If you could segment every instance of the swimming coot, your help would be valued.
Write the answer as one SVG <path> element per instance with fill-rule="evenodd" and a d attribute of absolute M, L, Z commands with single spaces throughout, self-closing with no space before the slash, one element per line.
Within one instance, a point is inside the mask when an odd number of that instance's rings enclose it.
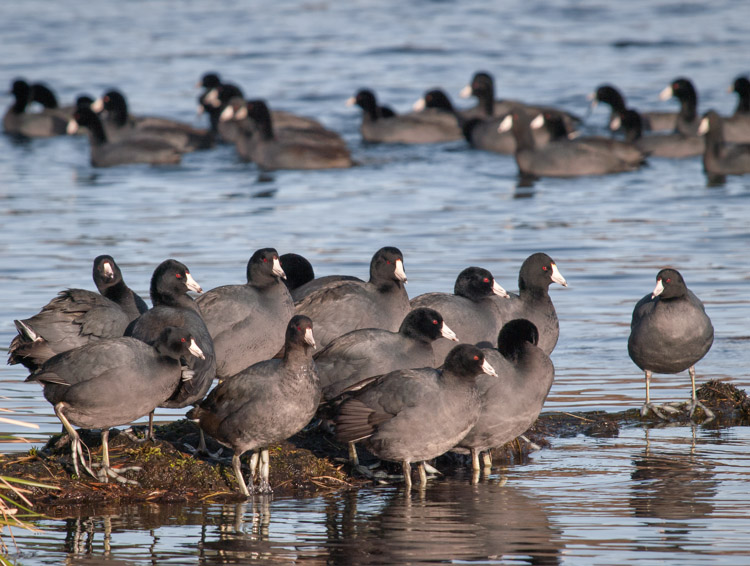
<path fill-rule="evenodd" d="M 72 135 L 77 133 L 79 126 L 87 127 L 90 144 L 90 162 L 95 167 L 106 167 L 137 163 L 164 164 L 178 164 L 181 160 L 181 154 L 172 144 L 159 138 L 149 137 L 142 138 L 133 136 L 114 142 L 109 142 L 101 121 L 97 114 L 89 108 L 78 107 L 67 127 L 67 132 Z"/>
<path fill-rule="evenodd" d="M 7 134 L 29 138 L 47 137 L 66 134 L 66 120 L 54 111 L 44 110 L 40 112 L 26 112 L 27 106 L 32 100 L 32 88 L 25 80 L 17 79 L 12 84 L 11 93 L 15 98 L 14 102 L 8 109 L 3 118 L 3 130 Z"/>
<path fill-rule="evenodd" d="M 724 132 L 725 121 L 717 112 L 710 110 L 705 114 L 699 127 L 699 133 L 705 136 L 705 150 L 703 156 L 704 171 L 710 182 L 722 182 L 726 175 L 742 175 L 750 173 L 750 143 L 734 143 L 725 141 Z"/>

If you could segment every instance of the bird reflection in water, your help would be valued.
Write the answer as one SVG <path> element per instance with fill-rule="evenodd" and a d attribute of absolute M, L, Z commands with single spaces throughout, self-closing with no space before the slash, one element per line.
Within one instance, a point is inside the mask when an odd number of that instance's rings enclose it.
<path fill-rule="evenodd" d="M 692 427 L 692 439 L 689 451 L 673 452 L 651 450 L 649 438 L 649 430 L 645 429 L 646 446 L 641 455 L 633 459 L 630 505 L 636 517 L 646 519 L 645 523 L 652 523 L 648 519 L 660 519 L 659 529 L 666 538 L 671 540 L 675 551 L 684 551 L 685 545 L 689 543 L 691 530 L 701 527 L 701 523 L 686 520 L 704 519 L 712 515 L 719 482 L 715 477 L 714 465 L 696 450 L 696 427 Z"/>

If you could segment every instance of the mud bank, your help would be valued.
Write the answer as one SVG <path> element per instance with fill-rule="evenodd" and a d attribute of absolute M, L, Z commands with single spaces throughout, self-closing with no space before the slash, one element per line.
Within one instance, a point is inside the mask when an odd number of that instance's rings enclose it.
<path fill-rule="evenodd" d="M 81 478 L 73 477 L 69 446 L 63 436 L 55 436 L 41 449 L 24 454 L 0 457 L 0 475 L 35 480 L 59 489 L 34 488 L 26 495 L 38 510 L 68 507 L 142 503 L 221 502 L 244 500 L 238 492 L 230 464 L 231 451 L 207 439 L 210 457 L 193 453 L 198 441 L 198 429 L 192 422 L 181 420 L 156 428 L 157 441 L 148 442 L 138 438 L 141 429 L 135 435 L 113 430 L 110 435 L 110 457 L 114 468 L 138 467 L 124 475 L 138 484 L 104 483 L 87 476 Z M 375 478 L 363 477 L 347 463 L 347 449 L 318 428 L 312 428 L 270 448 L 270 482 L 276 495 L 310 496 L 333 490 L 354 488 L 374 482 L 388 483 L 398 481 L 399 466 L 380 462 L 359 447 L 361 464 L 372 468 Z M 642 418 L 638 408 L 621 412 L 544 413 L 524 436 L 543 449 L 557 438 L 581 435 L 596 437 L 616 437 L 622 427 L 636 426 L 651 427 L 665 425 L 664 421 L 652 415 Z M 693 421 L 710 428 L 744 425 L 750 423 L 750 400 L 744 391 L 724 382 L 710 381 L 700 387 L 699 397 L 717 416 L 709 422 L 700 411 Z M 516 440 L 492 451 L 494 464 L 500 466 L 523 461 L 535 448 L 528 442 Z M 469 463 L 464 456 L 449 454 L 436 459 L 434 466 L 443 473 L 448 474 Z M 80 431 L 94 463 L 101 459 L 100 435 L 98 431 Z M 686 411 L 670 416 L 670 423 L 689 424 L 690 420 Z"/>

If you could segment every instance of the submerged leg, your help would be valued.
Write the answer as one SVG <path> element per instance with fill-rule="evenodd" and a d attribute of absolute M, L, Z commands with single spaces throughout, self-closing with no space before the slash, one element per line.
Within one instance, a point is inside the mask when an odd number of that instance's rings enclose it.
<path fill-rule="evenodd" d="M 63 413 L 65 406 L 62 401 L 54 406 L 55 413 L 61 421 L 71 440 L 71 450 L 75 474 L 80 478 L 80 474 L 78 464 L 78 459 L 80 458 L 85 471 L 95 478 L 97 477 L 91 468 L 90 463 L 87 463 L 86 456 L 83 454 L 81 438 Z"/>
<path fill-rule="evenodd" d="M 262 494 L 269 494 L 273 492 L 269 482 L 270 468 L 270 462 L 269 451 L 265 448 L 260 451 L 260 468 L 259 472 L 260 480 L 258 489 L 256 491 Z"/>
<path fill-rule="evenodd" d="M 691 401 L 688 405 L 691 419 L 692 419 L 695 409 L 699 407 L 703 409 L 708 421 L 713 420 L 715 417 L 714 413 L 709 409 L 697 398 L 695 384 L 695 370 L 693 365 L 689 369 L 689 373 L 691 380 L 692 392 L 692 396 Z"/>
<path fill-rule="evenodd" d="M 247 497 L 249 497 L 250 493 L 242 475 L 241 466 L 241 461 L 240 459 L 241 455 L 236 450 L 232 458 L 232 465 L 236 478 L 241 493 Z M 249 480 L 252 482 L 252 472 Z"/>
<path fill-rule="evenodd" d="M 407 491 L 411 490 L 412 486 L 411 473 L 411 467 L 410 462 L 405 460 L 406 461 L 402 461 L 402 469 L 404 477 L 405 484 Z"/>
<path fill-rule="evenodd" d="M 108 447 L 109 433 L 109 429 L 103 429 L 101 433 L 102 449 L 102 459 L 101 468 L 98 477 L 105 483 L 107 483 L 110 477 L 121 483 L 128 483 L 138 485 L 138 482 L 124 477 L 110 467 L 109 451 Z M 121 471 L 127 471 L 132 470 L 137 471 L 141 469 L 140 467 L 134 466 L 132 467 L 122 468 Z"/>

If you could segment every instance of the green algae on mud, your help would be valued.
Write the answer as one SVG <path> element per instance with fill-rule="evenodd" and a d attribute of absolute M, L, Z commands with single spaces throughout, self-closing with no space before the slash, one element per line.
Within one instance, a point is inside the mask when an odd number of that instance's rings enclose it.
<path fill-rule="evenodd" d="M 110 458 L 114 468 L 137 466 L 141 470 L 124 472 L 127 478 L 137 481 L 138 485 L 100 482 L 88 477 L 73 478 L 69 447 L 57 434 L 40 450 L 33 449 L 27 454 L 0 457 L 0 474 L 42 482 L 60 488 L 55 490 L 34 489 L 26 496 L 40 509 L 113 504 L 241 501 L 245 499 L 238 491 L 230 463 L 231 451 L 206 438 L 209 451 L 219 456 L 195 456 L 191 448 L 198 444 L 198 429 L 194 423 L 184 419 L 156 428 L 156 442 L 146 442 L 113 429 L 110 435 Z M 354 488 L 370 484 L 373 480 L 357 476 L 347 463 L 347 448 L 319 429 L 311 428 L 283 442 L 270 447 L 270 482 L 276 495 L 310 496 L 333 490 Z M 551 439 L 581 435 L 596 437 L 616 437 L 623 426 L 660 426 L 665 422 L 651 415 L 642 418 L 638 408 L 620 412 L 543 413 L 525 435 L 541 448 L 551 445 Z M 703 426 L 712 428 L 745 425 L 750 421 L 750 400 L 745 392 L 728 383 L 712 380 L 701 386 L 697 396 L 717 415 L 713 421 L 705 421 L 702 413 L 696 416 Z M 524 461 L 533 448 L 529 443 L 516 440 L 493 450 L 493 462 L 500 466 Z M 400 473 L 400 465 L 384 462 L 378 465 L 376 459 L 360 447 L 360 462 L 365 465 L 379 466 L 375 481 L 387 482 Z M 450 474 L 459 468 L 469 466 L 466 457 L 450 453 L 437 459 L 433 464 L 443 473 Z M 80 431 L 82 439 L 91 452 L 94 463 L 101 459 L 100 434 L 95 431 Z M 670 417 L 672 423 L 689 425 L 689 417 L 685 411 Z"/>

